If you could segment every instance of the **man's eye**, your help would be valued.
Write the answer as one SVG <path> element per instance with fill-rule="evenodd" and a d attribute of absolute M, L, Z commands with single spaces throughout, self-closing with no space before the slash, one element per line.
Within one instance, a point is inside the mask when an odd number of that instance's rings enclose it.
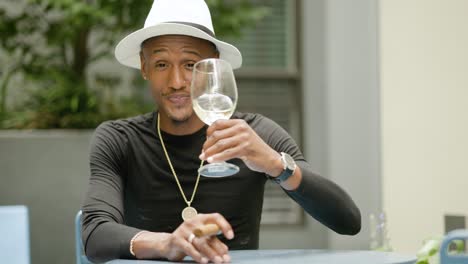
<path fill-rule="evenodd" d="M 186 65 L 186 69 L 191 70 L 193 69 L 194 65 L 194 63 L 187 63 Z"/>
<path fill-rule="evenodd" d="M 165 63 L 156 63 L 155 66 L 155 68 L 162 69 L 167 67 L 167 64 Z"/>

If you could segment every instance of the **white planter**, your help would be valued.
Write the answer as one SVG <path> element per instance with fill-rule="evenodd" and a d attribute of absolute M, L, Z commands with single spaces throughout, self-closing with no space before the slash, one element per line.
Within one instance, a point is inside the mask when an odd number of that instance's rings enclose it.
<path fill-rule="evenodd" d="M 86 191 L 89 174 L 88 156 L 89 144 L 93 131 L 89 130 L 0 130 L 0 205 L 23 204 L 29 207 L 29 219 L 31 235 L 31 262 L 35 264 L 42 263 L 74 263 L 74 216 L 80 207 Z"/>
<path fill-rule="evenodd" d="M 31 258 L 33 264 L 50 263 L 74 263 L 74 216 L 79 209 L 84 198 L 89 178 L 89 144 L 94 130 L 0 130 L 0 205 L 23 204 L 29 207 L 31 239 Z M 306 216 L 304 225 L 267 225 L 261 227 L 260 242 L 260 248 L 326 248 L 326 229 L 310 217 Z M 268 205 L 268 194 L 264 202 Z"/>

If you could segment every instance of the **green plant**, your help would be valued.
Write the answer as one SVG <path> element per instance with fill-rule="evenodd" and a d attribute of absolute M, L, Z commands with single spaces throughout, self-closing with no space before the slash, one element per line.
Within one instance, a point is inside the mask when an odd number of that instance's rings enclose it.
<path fill-rule="evenodd" d="M 90 71 L 90 67 L 99 62 L 113 59 L 113 49 L 118 40 L 128 32 L 141 27 L 153 0 L 128 0 L 124 1 L 102 0 L 77 1 L 73 0 L 29 0 L 23 3 L 10 0 L 9 5 L 25 6 L 17 13 L 7 12 L 4 6 L 0 7 L 0 54 L 2 69 L 2 78 L 0 84 L 0 128 L 93 128 L 105 120 L 128 116 L 147 111 L 153 107 L 151 103 L 146 102 L 138 89 L 145 85 L 136 79 L 129 96 L 117 96 L 116 88 L 121 81 L 120 74 L 101 71 Z M 211 10 L 217 36 L 240 36 L 243 28 L 252 25 L 268 13 L 268 9 L 252 5 L 249 0 L 207 0 Z M 9 108 L 6 103 L 13 76 L 21 76 L 26 98 L 21 104 Z"/>
<path fill-rule="evenodd" d="M 440 249 L 443 237 L 434 237 L 425 240 L 421 249 L 417 253 L 417 259 L 416 264 L 439 264 L 440 254 Z M 453 253 L 462 254 L 465 250 L 465 240 L 454 240 L 450 251 Z"/>

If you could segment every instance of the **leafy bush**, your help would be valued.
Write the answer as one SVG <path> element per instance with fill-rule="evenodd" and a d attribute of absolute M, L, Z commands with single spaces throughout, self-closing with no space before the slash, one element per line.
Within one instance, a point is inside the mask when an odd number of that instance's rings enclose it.
<path fill-rule="evenodd" d="M 30 0 L 23 3 L 11 0 L 0 7 L 0 56 L 4 61 L 0 62 L 3 68 L 0 86 L 0 128 L 93 128 L 105 120 L 134 115 L 152 109 L 153 105 L 146 100 L 138 89 L 144 86 L 136 75 L 130 95 L 118 96 L 116 88 L 122 80 L 120 73 L 100 71 L 90 73 L 90 66 L 107 59 L 113 59 L 113 51 L 116 43 L 127 33 L 141 27 L 153 1 L 149 0 L 128 0 L 124 1 L 100 0 L 77 1 L 73 0 Z M 206 0 L 211 10 L 217 37 L 240 36 L 244 27 L 252 25 L 268 13 L 266 8 L 252 5 L 248 0 Z M 20 76 L 25 87 L 25 100 L 18 106 L 8 108 L 6 104 L 13 76 Z M 7 6 L 21 6 L 25 7 L 19 12 L 7 12 Z"/>

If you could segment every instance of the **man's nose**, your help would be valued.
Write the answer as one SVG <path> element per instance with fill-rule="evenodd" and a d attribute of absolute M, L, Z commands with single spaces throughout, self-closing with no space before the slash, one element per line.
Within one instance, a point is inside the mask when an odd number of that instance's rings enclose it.
<path fill-rule="evenodd" d="M 183 71 L 184 70 L 177 67 L 173 67 L 171 72 L 170 74 L 169 87 L 173 89 L 180 89 L 185 88 L 187 84 L 186 77 Z"/>

